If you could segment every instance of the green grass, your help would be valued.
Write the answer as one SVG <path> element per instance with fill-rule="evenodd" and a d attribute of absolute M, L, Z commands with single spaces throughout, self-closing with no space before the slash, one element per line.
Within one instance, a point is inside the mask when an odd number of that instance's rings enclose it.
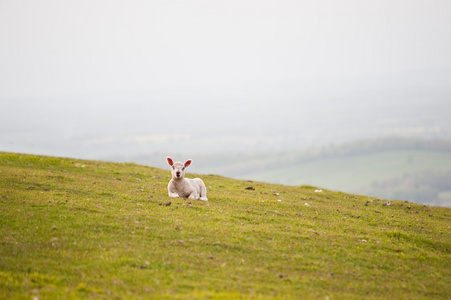
<path fill-rule="evenodd" d="M 449 299 L 451 295 L 451 209 L 395 201 L 387 205 L 385 200 L 325 190 L 315 194 L 315 188 L 308 186 L 286 186 L 229 179 L 214 175 L 202 176 L 208 188 L 209 203 L 168 198 L 166 188 L 171 171 L 144 166 L 5 153 L 0 154 L 0 299 L 139 299 L 356 299 Z M 246 190 L 250 185 L 256 190 Z"/>

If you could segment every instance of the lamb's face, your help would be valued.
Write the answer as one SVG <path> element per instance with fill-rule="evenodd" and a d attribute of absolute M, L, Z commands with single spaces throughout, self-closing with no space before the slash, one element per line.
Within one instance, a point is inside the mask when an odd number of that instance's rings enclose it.
<path fill-rule="evenodd" d="M 172 177 L 178 179 L 183 178 L 185 174 L 185 167 L 183 163 L 177 162 L 172 165 Z"/>
<path fill-rule="evenodd" d="M 183 164 L 180 162 L 173 163 L 175 162 L 169 156 L 166 158 L 169 165 L 171 166 L 172 170 L 172 178 L 176 179 L 180 179 L 184 177 L 185 172 L 185 168 L 191 165 L 192 161 L 191 159 L 188 160 Z"/>

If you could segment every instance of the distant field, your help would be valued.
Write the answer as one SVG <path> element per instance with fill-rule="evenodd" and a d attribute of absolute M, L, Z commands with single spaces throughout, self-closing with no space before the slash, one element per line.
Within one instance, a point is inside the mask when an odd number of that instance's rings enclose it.
<path fill-rule="evenodd" d="M 370 183 L 385 178 L 396 177 L 411 173 L 421 172 L 428 169 L 437 170 L 451 170 L 451 153 L 444 153 L 428 151 L 392 151 L 388 152 L 364 154 L 345 157 L 326 158 L 278 169 L 274 169 L 256 173 L 249 173 L 241 177 L 264 181 L 294 185 L 308 184 L 323 187 L 338 189 L 357 189 Z"/>
<path fill-rule="evenodd" d="M 371 189 L 372 184 L 384 181 L 429 171 L 432 172 L 451 172 L 451 153 L 418 150 L 416 151 L 392 151 L 325 158 L 300 163 L 292 166 L 270 169 L 263 171 L 246 173 L 240 176 L 242 178 L 283 184 L 296 185 L 307 184 L 323 188 L 359 193 L 367 191 Z"/>

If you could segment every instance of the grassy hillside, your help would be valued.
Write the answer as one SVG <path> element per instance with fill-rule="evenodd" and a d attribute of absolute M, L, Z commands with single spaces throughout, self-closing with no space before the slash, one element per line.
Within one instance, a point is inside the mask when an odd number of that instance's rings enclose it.
<path fill-rule="evenodd" d="M 209 203 L 167 197 L 166 189 L 170 171 L 145 166 L 0 153 L 0 299 L 84 299 L 91 298 L 110 299 L 163 298 L 180 299 L 300 299 L 387 299 L 446 299 L 451 297 L 451 210 L 397 201 L 387 202 L 383 200 L 325 190 L 319 194 L 310 186 L 295 187 L 235 180 L 212 175 L 202 176 L 208 188 Z"/>

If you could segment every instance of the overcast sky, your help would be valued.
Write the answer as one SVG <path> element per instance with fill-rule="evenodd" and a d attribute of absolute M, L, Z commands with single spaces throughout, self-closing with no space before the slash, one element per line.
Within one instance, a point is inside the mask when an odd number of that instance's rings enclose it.
<path fill-rule="evenodd" d="M 351 78 L 407 72 L 451 70 L 451 0 L 427 0 L 327 1 L 253 1 L 240 0 L 214 1 L 166 1 L 98 1 L 0 0 L 0 98 L 64 96 L 83 94 L 140 91 L 162 88 L 211 86 L 228 84 L 281 83 L 320 79 Z"/>
<path fill-rule="evenodd" d="M 319 145 L 395 135 L 424 138 L 449 138 L 451 134 L 450 106 L 451 102 L 451 0 L 379 0 L 269 1 L 240 0 L 126 1 L 0 0 L 0 150 L 19 152 L 100 159 L 114 155 L 183 152 L 248 151 L 296 149 Z"/>

